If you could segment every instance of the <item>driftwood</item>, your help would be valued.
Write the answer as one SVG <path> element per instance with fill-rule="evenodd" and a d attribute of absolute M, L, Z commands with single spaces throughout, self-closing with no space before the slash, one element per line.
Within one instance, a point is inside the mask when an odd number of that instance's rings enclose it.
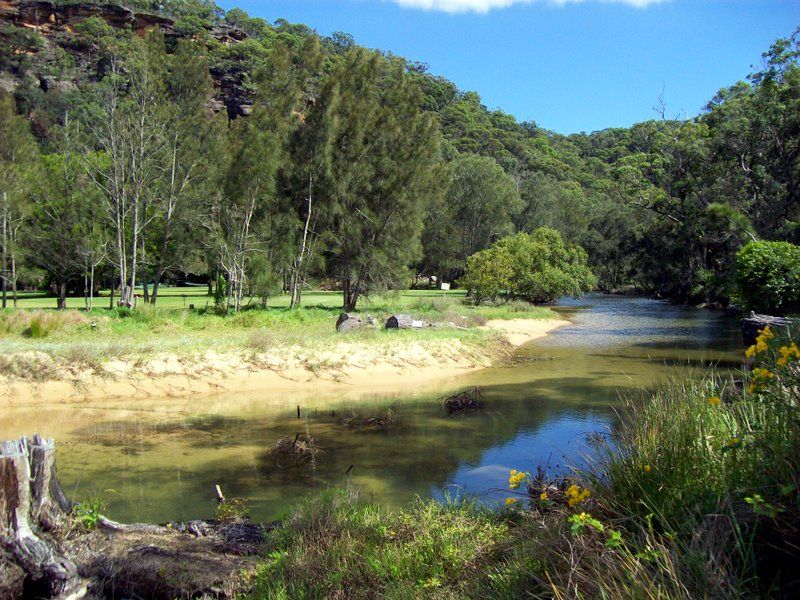
<path fill-rule="evenodd" d="M 360 316 L 352 313 L 342 313 L 338 319 L 336 325 L 336 330 L 339 332 L 346 332 L 361 328 L 364 323 Z"/>
<path fill-rule="evenodd" d="M 484 404 L 480 388 L 476 386 L 470 390 L 455 394 L 444 399 L 443 403 L 444 407 L 448 414 L 471 412 L 479 410 L 483 408 Z"/>
<path fill-rule="evenodd" d="M 311 463 L 320 449 L 316 446 L 313 438 L 300 439 L 299 433 L 294 438 L 288 437 L 279 438 L 268 451 L 268 455 L 277 467 L 282 468 L 294 467 Z"/>
<path fill-rule="evenodd" d="M 85 587 L 78 576 L 75 564 L 61 553 L 47 535 L 59 528 L 72 508 L 59 484 L 56 474 L 55 447 L 52 440 L 44 440 L 36 434 L 32 440 L 24 439 L 0 443 L 0 543 L 11 559 L 25 574 L 25 594 L 42 597 L 81 597 L 80 589 Z"/>
<path fill-rule="evenodd" d="M 384 415 L 368 417 L 352 416 L 345 419 L 342 424 L 345 428 L 362 432 L 380 432 L 387 431 L 393 428 L 398 422 L 397 405 L 391 405 Z"/>
<path fill-rule="evenodd" d="M 769 326 L 774 333 L 789 333 L 790 328 L 800 325 L 800 320 L 782 317 L 758 314 L 751 312 L 749 317 L 742 319 L 741 324 L 744 342 L 749 346 L 755 343 L 756 339 L 762 330 Z"/>
<path fill-rule="evenodd" d="M 414 320 L 410 315 L 404 314 L 400 314 L 396 315 L 393 315 L 389 317 L 386 323 L 386 329 L 420 329 L 429 326 L 424 321 L 418 320 Z"/>

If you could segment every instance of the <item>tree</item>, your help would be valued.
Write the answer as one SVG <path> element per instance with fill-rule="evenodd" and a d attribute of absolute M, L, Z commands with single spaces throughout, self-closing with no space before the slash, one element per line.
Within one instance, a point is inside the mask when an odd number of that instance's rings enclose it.
<path fill-rule="evenodd" d="M 0 286 L 2 286 L 2 309 L 7 307 L 7 291 L 10 283 L 15 308 L 17 301 L 17 268 L 19 257 L 19 234 L 30 208 L 27 192 L 38 161 L 38 149 L 28 124 L 23 117 L 16 115 L 12 99 L 4 95 L 0 95 L 0 272 Z"/>
<path fill-rule="evenodd" d="M 219 262 L 226 274 L 227 290 L 227 304 L 236 310 L 240 309 L 245 289 L 248 269 L 248 262 L 253 252 L 264 251 L 265 229 L 269 215 L 276 208 L 275 179 L 282 157 L 282 148 L 280 140 L 274 132 L 275 122 L 266 107 L 257 105 L 251 118 L 236 120 L 232 125 L 227 140 L 230 156 L 222 185 L 222 195 L 211 202 L 209 223 L 212 228 L 212 242 L 216 248 Z"/>
<path fill-rule="evenodd" d="M 514 231 L 513 219 L 522 207 L 515 181 L 492 158 L 467 154 L 458 156 L 449 166 L 448 188 L 443 201 L 431 207 L 424 237 L 428 266 L 432 273 L 442 277 L 456 278 L 462 273 L 468 257 L 487 247 L 494 241 Z"/>
<path fill-rule="evenodd" d="M 79 279 L 87 273 L 87 261 L 92 261 L 91 270 L 99 262 L 95 212 L 98 205 L 96 188 L 87 179 L 79 157 L 74 153 L 69 134 L 65 130 L 63 139 L 62 152 L 43 156 L 41 176 L 33 188 L 33 201 L 30 224 L 25 236 L 31 262 L 48 273 L 57 291 L 57 308 L 66 309 L 66 294 L 69 283 Z"/>
<path fill-rule="evenodd" d="M 198 54 L 194 43 L 181 40 L 175 53 L 167 58 L 167 71 L 166 75 L 168 106 L 164 108 L 168 121 L 165 129 L 164 150 L 165 164 L 157 181 L 156 193 L 152 205 L 152 239 L 155 257 L 151 303 L 157 302 L 159 288 L 166 274 L 178 265 L 185 266 L 189 261 L 186 255 L 193 246 L 192 232 L 196 227 L 199 216 L 199 198 L 214 180 L 214 152 L 223 134 L 209 116 L 205 100 L 211 92 L 212 85 L 205 57 Z"/>
<path fill-rule="evenodd" d="M 800 246 L 785 242 L 750 242 L 739 251 L 736 261 L 736 280 L 740 297 L 747 307 L 757 311 L 782 315 L 800 312 Z"/>
<path fill-rule="evenodd" d="M 124 70 L 118 60 L 112 63 L 109 75 L 105 78 L 92 112 L 86 120 L 96 146 L 102 152 L 88 155 L 87 165 L 90 176 L 105 198 L 106 214 L 115 238 L 114 251 L 121 295 L 120 305 L 131 306 L 139 268 L 143 264 L 144 244 L 147 226 L 151 217 L 149 210 L 153 195 L 164 175 L 164 165 L 169 163 L 164 155 L 167 147 L 169 116 L 165 110 L 166 101 L 165 73 L 163 37 L 153 31 L 143 40 L 135 39 Z"/>
<path fill-rule="evenodd" d="M 596 284 L 596 279 L 589 268 L 585 251 L 578 246 L 565 244 L 559 232 L 543 226 L 530 234 L 522 233 L 504 238 L 496 242 L 489 248 L 477 253 L 468 259 L 468 266 L 465 276 L 458 282 L 469 290 L 470 295 L 476 303 L 495 298 L 502 293 L 511 299 L 521 299 L 534 303 L 551 302 L 559 297 L 567 295 L 579 297 L 592 289 Z"/>
<path fill-rule="evenodd" d="M 406 279 L 408 266 L 421 253 L 420 237 L 425 211 L 436 188 L 434 183 L 439 134 L 435 117 L 420 111 L 422 99 L 419 89 L 406 74 L 402 61 L 386 59 L 379 54 L 356 49 L 347 53 L 316 103 L 319 111 L 337 102 L 330 115 L 335 122 L 330 165 L 319 186 L 332 213 L 331 230 L 334 242 L 328 254 L 330 266 L 342 283 L 344 310 L 354 310 L 361 295 L 372 289 L 390 287 Z"/>

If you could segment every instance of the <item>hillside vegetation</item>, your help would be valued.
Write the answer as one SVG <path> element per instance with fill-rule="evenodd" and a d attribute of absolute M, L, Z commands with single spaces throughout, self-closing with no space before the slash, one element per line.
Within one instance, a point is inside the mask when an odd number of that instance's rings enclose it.
<path fill-rule="evenodd" d="M 419 273 L 450 282 L 463 275 L 467 258 L 504 236 L 547 226 L 559 231 L 568 245 L 583 247 L 602 290 L 631 286 L 679 301 L 727 303 L 731 299 L 736 251 L 749 240 L 799 241 L 800 76 L 797 34 L 776 41 L 765 53 L 762 68 L 719 92 L 697 118 L 675 119 L 668 112 L 631 127 L 563 137 L 484 106 L 476 92 L 465 91 L 412 60 L 363 49 L 346 33 L 322 37 L 306 26 L 251 17 L 241 10 L 223 11 L 208 1 L 172 1 L 163 3 L 129 2 L 130 12 L 114 6 L 56 2 L 52 19 L 43 4 L 4 2 L 0 18 L 0 158 L 5 224 L 3 247 L 10 288 L 51 288 L 59 297 L 114 282 L 126 302 L 143 281 L 145 298 L 156 303 L 159 286 L 191 273 L 217 284 L 228 305 L 238 309 L 244 296 L 266 296 L 284 288 L 297 306 L 304 290 L 316 282 L 342 289 L 344 307 L 353 308 L 370 291 L 407 286 Z"/>

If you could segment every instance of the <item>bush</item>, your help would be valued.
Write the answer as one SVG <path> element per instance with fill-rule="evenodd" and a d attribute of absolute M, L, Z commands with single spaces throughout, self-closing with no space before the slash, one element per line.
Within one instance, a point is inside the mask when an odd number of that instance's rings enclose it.
<path fill-rule="evenodd" d="M 581 247 L 565 244 L 559 232 L 551 228 L 544 227 L 536 229 L 532 234 L 522 233 L 501 239 L 490 247 L 468 258 L 466 274 L 458 283 L 466 288 L 476 303 L 493 299 L 502 294 L 512 299 L 520 299 L 535 303 L 550 302 L 563 295 L 579 296 L 591 290 L 596 284 L 597 280 L 587 265 L 587 254 Z"/>
<path fill-rule="evenodd" d="M 742 248 L 737 255 L 736 270 L 736 281 L 741 301 L 751 310 L 773 314 L 786 314 L 800 312 L 800 246 L 785 242 L 751 242 Z"/>

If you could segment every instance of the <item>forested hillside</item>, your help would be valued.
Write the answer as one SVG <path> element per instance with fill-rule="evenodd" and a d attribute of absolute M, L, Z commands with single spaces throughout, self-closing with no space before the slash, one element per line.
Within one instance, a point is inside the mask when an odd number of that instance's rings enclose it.
<path fill-rule="evenodd" d="M 478 93 L 463 90 L 415 61 L 362 48 L 344 32 L 321 38 L 308 27 L 279 20 L 273 23 L 200 0 L 126 3 L 126 7 L 57 1 L 53 3 L 0 0 L 0 190 L 2 194 L 4 264 L 14 288 L 52 286 L 61 298 L 87 281 L 116 281 L 123 296 L 145 281 L 145 296 L 155 303 L 160 285 L 191 272 L 213 281 L 234 307 L 248 294 L 267 296 L 283 287 L 298 305 L 304 287 L 312 281 L 342 289 L 346 309 L 371 290 L 407 286 L 419 273 L 453 281 L 462 275 L 468 257 L 505 235 L 546 226 L 559 230 L 567 242 L 585 247 L 602 290 L 629 286 L 684 302 L 728 302 L 731 296 L 733 259 L 738 249 L 751 239 L 800 241 L 800 39 L 797 32 L 769 47 L 759 70 L 717 94 L 698 118 L 676 119 L 668 110 L 632 127 L 564 137 L 483 105 Z"/>

